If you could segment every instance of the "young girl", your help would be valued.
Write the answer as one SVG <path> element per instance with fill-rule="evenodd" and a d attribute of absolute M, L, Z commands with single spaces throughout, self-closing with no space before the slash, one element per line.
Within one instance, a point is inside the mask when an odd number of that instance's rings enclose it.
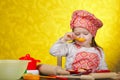
<path fill-rule="evenodd" d="M 72 19 L 70 23 L 70 26 L 72 30 L 72 32 L 68 32 L 53 45 L 50 50 L 50 53 L 55 56 L 66 56 L 66 69 L 68 70 L 72 70 L 91 69 L 93 72 L 97 70 L 106 70 L 107 68 L 106 61 L 105 63 L 104 57 L 104 53 L 101 47 L 100 47 L 96 44 L 95 39 L 96 33 L 99 28 L 102 27 L 103 23 L 97 18 L 92 14 L 87 11 L 83 10 L 78 10 L 73 12 Z M 71 41 L 72 39 L 72 42 L 67 42 L 70 41 Z"/>

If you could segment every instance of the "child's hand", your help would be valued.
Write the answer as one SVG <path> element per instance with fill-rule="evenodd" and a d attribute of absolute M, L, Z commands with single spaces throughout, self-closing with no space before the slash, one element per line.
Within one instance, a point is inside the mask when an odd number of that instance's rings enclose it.
<path fill-rule="evenodd" d="M 72 32 L 67 32 L 69 33 L 66 33 L 62 39 L 63 41 L 67 41 L 74 40 L 75 36 L 76 35 Z"/>

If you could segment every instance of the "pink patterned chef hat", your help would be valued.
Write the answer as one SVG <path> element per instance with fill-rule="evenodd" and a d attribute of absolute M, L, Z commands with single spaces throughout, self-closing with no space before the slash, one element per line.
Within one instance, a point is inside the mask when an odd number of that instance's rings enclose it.
<path fill-rule="evenodd" d="M 70 23 L 71 29 L 75 28 L 76 27 L 81 27 L 85 28 L 94 36 L 95 36 L 98 29 L 103 26 L 103 23 L 101 22 L 102 21 L 97 18 L 92 14 L 87 11 L 83 10 L 77 10 L 73 12 L 72 19 Z"/>

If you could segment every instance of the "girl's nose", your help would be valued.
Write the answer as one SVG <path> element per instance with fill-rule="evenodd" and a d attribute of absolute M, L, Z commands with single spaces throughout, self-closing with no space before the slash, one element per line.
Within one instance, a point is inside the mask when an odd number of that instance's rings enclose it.
<path fill-rule="evenodd" d="M 78 38 L 84 38 L 84 35 L 82 34 L 78 36 L 80 37 Z"/>

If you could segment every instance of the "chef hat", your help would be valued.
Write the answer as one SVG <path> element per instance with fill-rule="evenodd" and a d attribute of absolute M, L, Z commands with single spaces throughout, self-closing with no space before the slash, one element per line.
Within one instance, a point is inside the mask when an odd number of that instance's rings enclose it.
<path fill-rule="evenodd" d="M 85 28 L 94 36 L 95 36 L 98 29 L 103 26 L 103 23 L 101 22 L 102 21 L 97 18 L 92 14 L 87 11 L 83 10 L 77 10 L 73 12 L 72 19 L 70 23 L 71 30 L 72 29 L 76 27 L 81 27 Z"/>

